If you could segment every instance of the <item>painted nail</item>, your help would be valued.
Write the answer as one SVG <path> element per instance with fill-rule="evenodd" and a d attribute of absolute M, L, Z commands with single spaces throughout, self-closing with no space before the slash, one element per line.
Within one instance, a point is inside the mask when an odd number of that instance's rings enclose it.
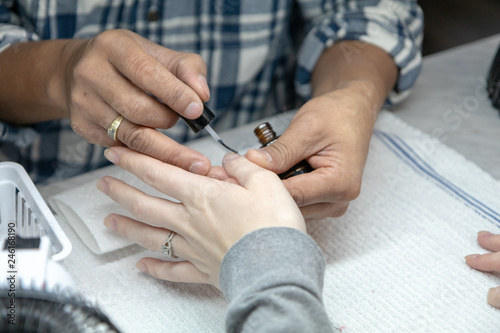
<path fill-rule="evenodd" d="M 138 268 L 140 271 L 144 272 L 148 272 L 147 266 L 141 261 L 139 261 L 138 263 L 137 261 L 136 268 Z"/>
<path fill-rule="evenodd" d="M 189 105 L 185 111 L 185 114 L 184 114 L 187 118 L 194 119 L 198 118 L 201 114 L 203 110 L 203 106 L 199 103 L 193 102 L 189 104 Z"/>
<path fill-rule="evenodd" d="M 470 255 L 465 256 L 464 260 L 465 258 L 466 262 L 467 260 L 471 260 L 481 255 L 477 254 L 472 254 Z"/>
<path fill-rule="evenodd" d="M 104 152 L 104 156 L 111 162 L 115 164 L 117 164 L 119 160 L 118 154 L 113 150 L 108 148 Z"/>
<path fill-rule="evenodd" d="M 489 289 L 487 296 L 487 302 L 492 306 L 498 308 L 500 308 L 500 287 L 497 287 Z"/>
<path fill-rule="evenodd" d="M 104 220 L 104 225 L 109 229 L 116 232 L 117 230 L 117 223 L 115 219 L 111 216 L 107 216 Z"/>

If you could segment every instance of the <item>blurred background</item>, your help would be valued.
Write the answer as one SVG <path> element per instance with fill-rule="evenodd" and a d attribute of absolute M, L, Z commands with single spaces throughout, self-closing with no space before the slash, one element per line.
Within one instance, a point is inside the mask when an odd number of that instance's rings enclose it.
<path fill-rule="evenodd" d="M 425 18 L 425 27 L 423 49 L 423 54 L 426 55 L 430 54 L 479 39 L 496 34 L 500 33 L 500 0 L 417 0 L 424 12 Z"/>

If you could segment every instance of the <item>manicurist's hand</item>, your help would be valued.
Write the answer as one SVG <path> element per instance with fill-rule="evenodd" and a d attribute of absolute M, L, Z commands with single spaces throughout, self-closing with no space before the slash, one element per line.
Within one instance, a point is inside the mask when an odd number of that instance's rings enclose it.
<path fill-rule="evenodd" d="M 283 181 L 286 187 L 299 206 L 305 217 L 312 220 L 328 217 L 337 217 L 343 215 L 347 209 L 350 202 L 358 196 L 360 189 L 362 176 L 367 156 L 375 115 L 369 110 L 370 106 L 356 91 L 355 87 L 334 91 L 312 99 L 300 109 L 287 129 L 275 143 L 259 150 L 251 150 L 247 152 L 247 158 L 279 174 L 286 171 L 292 166 L 305 158 L 315 170 L 310 173 L 289 178 Z"/>
<path fill-rule="evenodd" d="M 148 195 L 112 177 L 103 177 L 97 184 L 98 188 L 130 212 L 136 219 L 114 214 L 109 215 L 105 221 L 105 225 L 119 234 L 153 251 L 160 252 L 171 230 L 175 233 L 170 243 L 173 254 L 185 261 L 174 262 L 151 258 L 143 258 L 138 262 L 137 267 L 160 279 L 183 282 L 209 283 L 218 287 L 219 268 L 224 255 L 232 245 L 247 233 L 261 228 L 279 226 L 294 228 L 305 231 L 305 223 L 299 209 L 277 175 L 250 162 L 244 157 L 234 154 L 225 155 L 223 166 L 228 176 L 236 180 L 239 184 L 227 182 L 204 176 L 193 174 L 176 167 L 123 147 L 112 147 L 106 151 L 105 156 L 111 161 L 122 168 L 131 172 L 161 192 L 177 199 L 182 203 L 176 203 Z"/>
<path fill-rule="evenodd" d="M 10 84 L 0 92 L 0 119 L 17 124 L 28 124 L 48 120 L 69 117 L 74 131 L 90 142 L 106 146 L 125 145 L 135 150 L 200 174 L 206 174 L 210 168 L 210 161 L 204 156 L 175 142 L 156 130 L 169 128 L 177 122 L 180 114 L 193 120 L 201 115 L 204 102 L 210 98 L 206 77 L 206 66 L 200 56 L 171 50 L 156 44 L 128 30 L 108 30 L 91 39 L 78 39 L 20 43 L 13 45 L 0 54 L 0 65 L 9 64 L 8 68 L 19 66 L 15 71 L 7 70 L 6 77 Z M 116 132 L 116 141 L 108 135 L 107 129 L 119 115 L 124 117 Z M 22 94 L 18 99 L 15 94 Z"/>
<path fill-rule="evenodd" d="M 492 252 L 480 255 L 478 254 L 472 254 L 465 257 L 467 265 L 475 269 L 487 272 L 495 272 L 500 273 L 500 235 L 491 233 L 487 231 L 482 231 L 478 233 L 477 239 L 480 246 Z M 491 288 L 488 293 L 487 298 L 487 302 L 492 306 L 500 309 L 500 285 L 499 287 Z"/>
<path fill-rule="evenodd" d="M 377 114 L 396 81 L 397 75 L 397 68 L 390 55 L 377 47 L 359 42 L 341 41 L 324 51 L 317 63 L 311 79 L 313 90 L 313 98 L 300 108 L 289 127 L 276 142 L 262 149 L 248 151 L 246 155 L 249 160 L 277 173 L 282 173 L 300 161 L 306 159 L 315 170 L 310 173 L 297 176 L 284 180 L 285 185 L 299 206 L 306 219 L 315 220 L 327 217 L 338 217 L 345 213 L 350 202 L 358 196 L 368 152 L 369 144 Z M 343 52 L 343 45 L 358 51 L 348 55 Z"/>

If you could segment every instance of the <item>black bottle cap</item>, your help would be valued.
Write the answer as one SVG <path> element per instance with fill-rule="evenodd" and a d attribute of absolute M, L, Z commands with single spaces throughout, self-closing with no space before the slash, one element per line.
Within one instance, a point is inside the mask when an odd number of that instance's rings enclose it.
<path fill-rule="evenodd" d="M 197 133 L 207 126 L 215 116 L 215 115 L 205 104 L 203 112 L 199 118 L 195 119 L 188 119 L 182 116 L 181 117 L 192 130 L 196 133 Z"/>

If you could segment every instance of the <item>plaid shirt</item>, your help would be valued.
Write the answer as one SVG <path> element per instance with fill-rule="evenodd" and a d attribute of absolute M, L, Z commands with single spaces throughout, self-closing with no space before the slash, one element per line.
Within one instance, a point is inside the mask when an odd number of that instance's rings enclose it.
<path fill-rule="evenodd" d="M 217 131 L 243 124 L 279 112 L 297 107 L 310 96 L 310 75 L 322 51 L 338 40 L 359 40 L 376 45 L 391 54 L 399 68 L 399 77 L 394 91 L 388 96 L 387 104 L 394 104 L 408 94 L 418 75 L 421 65 L 421 45 L 423 30 L 423 19 L 420 7 L 413 0 L 272 0 L 120 0 L 114 1 L 106 0 L 0 0 L 0 52 L 15 42 L 64 38 L 91 38 L 102 31 L 119 28 L 129 29 L 152 41 L 172 49 L 200 54 L 207 64 L 211 99 L 208 104 L 218 115 L 212 124 Z M 64 179 L 105 165 L 102 147 L 90 144 L 71 130 L 69 118 L 20 127 L 0 122 L 0 149 L 3 155 L 24 165 L 32 178 L 38 182 L 49 179 Z M 182 121 L 164 133 L 181 143 L 195 136 Z M 361 50 L 346 50 L 345 56 Z"/>

